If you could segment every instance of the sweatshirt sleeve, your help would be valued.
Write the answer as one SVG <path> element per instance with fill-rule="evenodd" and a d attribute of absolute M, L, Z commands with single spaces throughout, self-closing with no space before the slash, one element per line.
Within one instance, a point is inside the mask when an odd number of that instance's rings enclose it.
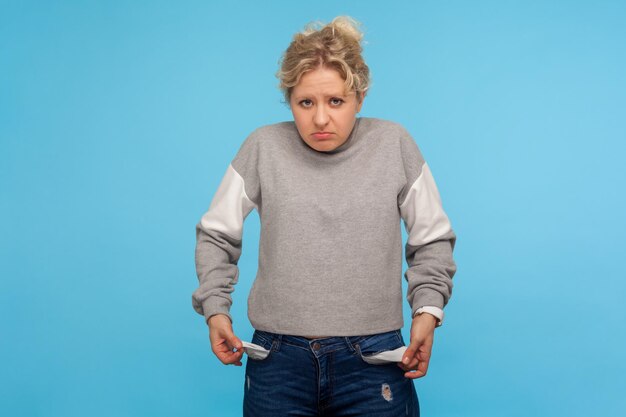
<path fill-rule="evenodd" d="M 405 225 L 408 236 L 405 248 L 405 255 L 408 266 L 405 276 L 408 283 L 407 299 L 412 310 L 412 317 L 422 312 L 430 313 L 438 319 L 437 327 L 443 323 L 443 310 L 451 296 L 453 285 L 452 280 L 457 268 L 453 258 L 453 253 L 456 237 L 449 220 L 443 209 L 439 193 L 432 174 L 417 145 L 408 133 L 404 132 L 401 141 L 401 146 L 406 182 L 398 198 L 400 213 Z"/>
<path fill-rule="evenodd" d="M 239 272 L 237 264 L 242 252 L 242 240 L 244 220 L 253 209 L 259 209 L 260 194 L 256 163 L 256 148 L 252 135 L 246 139 L 233 161 L 229 165 L 207 211 L 196 226 L 195 264 L 199 285 L 192 295 L 192 304 L 195 311 L 204 316 L 206 321 L 214 314 L 225 314 L 232 321 L 230 310 L 232 303 L 231 295 L 238 280 Z"/>

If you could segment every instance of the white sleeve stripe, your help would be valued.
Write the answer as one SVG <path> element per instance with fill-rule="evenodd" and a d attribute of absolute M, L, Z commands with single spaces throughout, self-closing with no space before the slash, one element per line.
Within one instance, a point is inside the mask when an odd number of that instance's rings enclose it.
<path fill-rule="evenodd" d="M 439 193 L 433 177 L 427 163 L 423 164 L 422 171 L 409 190 L 404 201 L 400 206 L 401 215 L 404 221 L 408 236 L 407 243 L 413 246 L 423 245 L 432 241 L 451 230 L 451 226 L 448 218 L 443 209 Z"/>
<path fill-rule="evenodd" d="M 230 164 L 210 205 L 209 209 L 203 216 L 201 220 L 201 226 L 207 230 L 214 230 L 225 234 L 236 239 L 241 240 L 243 232 L 243 223 L 248 214 L 257 207 L 249 198 L 245 192 L 244 180 L 238 172 Z"/>

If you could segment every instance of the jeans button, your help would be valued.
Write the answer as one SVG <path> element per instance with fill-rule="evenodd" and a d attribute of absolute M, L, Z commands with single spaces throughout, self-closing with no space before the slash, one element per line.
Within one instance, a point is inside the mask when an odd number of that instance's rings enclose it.
<path fill-rule="evenodd" d="M 319 348 L 321 347 L 319 342 L 315 342 L 312 346 L 313 349 L 317 351 L 317 350 L 321 349 Z"/>

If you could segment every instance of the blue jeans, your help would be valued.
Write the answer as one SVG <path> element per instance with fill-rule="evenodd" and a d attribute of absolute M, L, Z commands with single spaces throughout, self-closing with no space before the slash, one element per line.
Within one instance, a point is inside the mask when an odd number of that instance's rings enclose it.
<path fill-rule="evenodd" d="M 256 330 L 251 341 L 271 351 L 263 360 L 247 358 L 243 409 L 245 417 L 304 416 L 368 416 L 385 417 L 406 416 L 419 417 L 419 404 L 416 391 L 412 380 L 403 376 L 405 372 L 395 363 L 376 365 L 366 363 L 361 357 L 404 346 L 404 340 L 399 330 L 365 336 L 335 337 L 315 339 L 279 334 Z"/>

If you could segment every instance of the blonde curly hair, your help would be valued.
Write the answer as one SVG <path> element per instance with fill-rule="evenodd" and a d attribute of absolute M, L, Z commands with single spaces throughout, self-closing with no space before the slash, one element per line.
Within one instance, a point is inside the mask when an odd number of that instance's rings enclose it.
<path fill-rule="evenodd" d="M 361 101 L 370 84 L 370 78 L 369 69 L 362 56 L 362 42 L 363 34 L 359 29 L 360 23 L 349 16 L 337 16 L 328 25 L 318 21 L 307 24 L 303 31 L 295 34 L 292 41 L 279 61 L 280 68 L 275 76 L 280 80 L 279 87 L 282 91 L 287 104 L 290 103 L 292 90 L 299 82 L 303 74 L 308 71 L 323 67 L 337 70 L 345 81 L 346 91 L 355 91 L 357 100 Z"/>

